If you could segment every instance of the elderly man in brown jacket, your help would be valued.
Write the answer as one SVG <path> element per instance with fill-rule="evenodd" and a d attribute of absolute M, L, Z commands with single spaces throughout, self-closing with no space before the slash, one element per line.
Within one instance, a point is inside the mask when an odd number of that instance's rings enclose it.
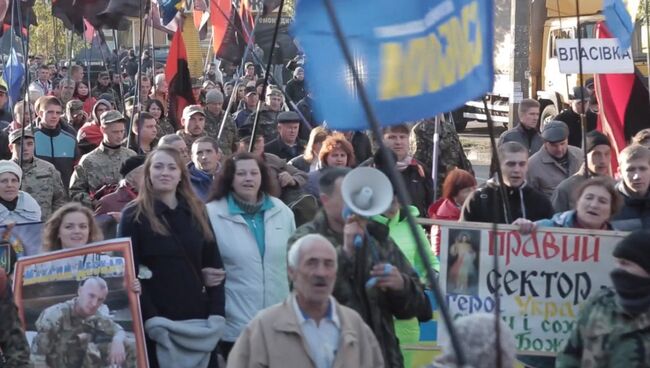
<path fill-rule="evenodd" d="M 294 292 L 282 303 L 271 307 L 259 313 L 241 334 L 230 353 L 227 366 L 240 368 L 251 367 L 298 367 L 305 368 L 338 367 L 384 367 L 383 357 L 377 341 L 373 333 L 357 312 L 338 303 L 332 296 L 337 274 L 337 253 L 333 245 L 323 236 L 316 234 L 309 234 L 299 239 L 291 246 L 288 256 L 288 271 L 294 286 Z"/>

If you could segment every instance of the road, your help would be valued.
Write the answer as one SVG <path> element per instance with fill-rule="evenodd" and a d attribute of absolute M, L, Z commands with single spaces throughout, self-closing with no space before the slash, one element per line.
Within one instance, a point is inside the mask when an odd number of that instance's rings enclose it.
<path fill-rule="evenodd" d="M 476 178 L 480 186 L 489 176 L 489 170 L 490 146 L 487 123 L 469 122 L 465 130 L 461 133 L 459 133 L 460 138 L 466 146 L 465 152 L 472 163 Z M 502 125 L 497 125 L 495 128 L 495 136 L 498 137 L 502 132 L 506 130 Z"/>

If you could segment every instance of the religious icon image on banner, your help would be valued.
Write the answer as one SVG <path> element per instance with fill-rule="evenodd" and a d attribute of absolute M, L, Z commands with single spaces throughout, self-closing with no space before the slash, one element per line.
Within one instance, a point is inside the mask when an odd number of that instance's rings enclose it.
<path fill-rule="evenodd" d="M 449 231 L 449 247 L 447 287 L 447 292 L 455 294 L 476 295 L 478 293 L 480 241 L 480 231 L 476 230 L 458 230 L 454 229 Z"/>

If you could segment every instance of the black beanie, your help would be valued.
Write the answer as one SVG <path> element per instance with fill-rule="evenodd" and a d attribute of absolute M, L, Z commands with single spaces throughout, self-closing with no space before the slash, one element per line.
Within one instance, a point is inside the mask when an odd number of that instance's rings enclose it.
<path fill-rule="evenodd" d="M 631 233 L 620 241 L 613 251 L 613 257 L 624 259 L 635 263 L 649 273 L 650 273 L 650 231 L 646 230 L 639 230 Z"/>
<path fill-rule="evenodd" d="M 594 130 L 586 134 L 586 149 L 587 153 L 591 152 L 597 145 L 606 145 L 611 147 L 611 143 L 607 136 L 600 132 L 595 130 Z"/>
<path fill-rule="evenodd" d="M 127 176 L 131 171 L 144 164 L 145 160 L 145 156 L 141 155 L 137 155 L 139 156 L 134 156 L 130 157 L 122 164 L 119 172 L 120 174 L 123 178 Z"/>

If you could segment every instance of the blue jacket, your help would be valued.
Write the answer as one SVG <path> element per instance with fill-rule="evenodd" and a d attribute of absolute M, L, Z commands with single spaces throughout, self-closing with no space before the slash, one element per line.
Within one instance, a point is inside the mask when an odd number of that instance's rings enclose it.
<path fill-rule="evenodd" d="M 49 162 L 54 165 L 56 169 L 60 172 L 63 183 L 66 189 L 69 188 L 70 179 L 73 173 L 75 161 L 77 157 L 77 144 L 75 135 L 63 130 L 60 123 L 55 129 L 50 129 L 42 127 L 36 130 L 34 134 L 35 144 L 34 156 Z"/>
<path fill-rule="evenodd" d="M 577 211 L 573 210 L 557 213 L 550 219 L 545 219 L 536 221 L 535 224 L 539 227 L 553 227 L 574 228 L 578 227 L 576 223 L 576 212 Z M 609 222 L 606 224 L 608 230 L 612 230 L 613 228 Z"/>
<path fill-rule="evenodd" d="M 207 173 L 197 168 L 196 167 L 193 162 L 188 163 L 188 168 L 190 176 L 191 185 L 194 190 L 195 194 L 204 202 L 207 200 L 213 180 L 213 177 Z"/>

